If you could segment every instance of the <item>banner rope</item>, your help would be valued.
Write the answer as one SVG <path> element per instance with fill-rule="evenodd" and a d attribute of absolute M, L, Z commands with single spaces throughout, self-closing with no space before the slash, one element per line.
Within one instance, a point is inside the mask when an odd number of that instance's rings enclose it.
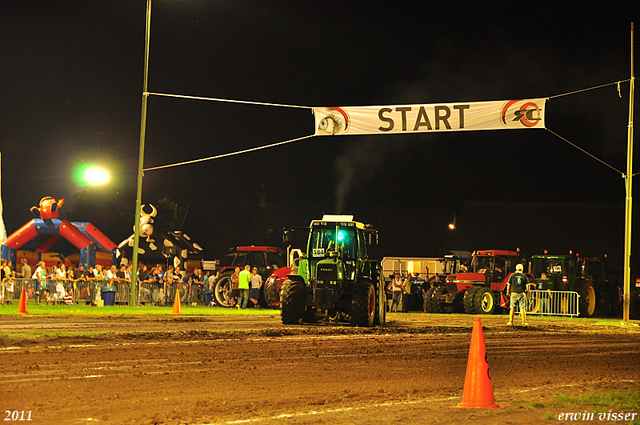
<path fill-rule="evenodd" d="M 266 106 L 270 106 L 292 108 L 313 109 L 313 107 L 308 106 L 294 105 L 274 103 L 251 101 L 235 100 L 231 99 L 217 98 L 206 97 L 192 96 L 172 94 L 147 92 L 146 95 L 152 95 L 156 96 L 178 98 L 196 100 L 203 100 L 230 103 L 244 104 Z"/>
<path fill-rule="evenodd" d="M 218 155 L 210 157 L 202 158 L 193 160 L 170 164 L 147 168 L 143 168 L 143 172 L 148 171 L 161 169 L 174 167 L 196 163 L 211 160 L 232 156 L 241 154 L 265 149 L 286 144 L 291 143 L 313 137 L 316 135 L 314 134 L 304 136 L 288 140 L 275 143 L 242 150 Z"/>
<path fill-rule="evenodd" d="M 574 91 L 560 94 L 548 97 L 548 99 L 550 99 L 568 95 L 575 94 L 591 90 L 593 90 L 605 87 L 612 85 L 617 85 L 618 87 L 618 92 L 620 93 L 619 87 L 620 83 L 627 82 L 631 80 L 629 79 L 625 79 L 627 80 L 622 80 L 597 86 L 587 88 Z"/>
<path fill-rule="evenodd" d="M 231 99 L 196 96 L 181 95 L 165 93 L 147 92 L 146 95 L 187 99 L 196 100 L 202 100 L 242 104 L 269 106 L 292 108 L 312 109 L 314 108 L 310 106 L 285 104 L 265 102 L 239 100 Z M 617 85 L 619 94 L 620 92 L 620 83 L 629 82 L 630 78 L 596 86 L 559 94 L 547 97 L 549 99 L 575 94 L 606 87 L 613 85 Z"/>
<path fill-rule="evenodd" d="M 144 168 L 142 172 L 181 166 L 211 160 L 237 155 L 291 143 L 313 137 L 315 134 L 305 136 L 275 143 L 214 156 L 176 163 L 168 164 L 154 167 Z M 218 102 L 265 106 L 305 109 L 313 109 L 313 107 L 300 105 L 295 105 L 265 102 L 239 100 L 220 98 L 182 95 L 165 93 L 146 92 L 142 95 L 148 95 L 195 100 L 217 101 Z M 627 79 L 591 87 L 547 97 L 549 99 L 580 93 L 613 85 L 617 85 L 620 96 L 620 83 L 631 81 Z M 619 173 L 624 177 L 624 173 L 600 159 L 561 136 L 546 127 L 546 130 L 567 143 L 608 167 Z"/>
<path fill-rule="evenodd" d="M 548 131 L 562 140 L 579 150 L 608 167 L 617 172 L 621 174 L 623 178 L 624 178 L 626 174 L 607 163 L 588 152 L 582 148 L 571 142 L 565 138 L 559 135 L 553 131 L 548 128 L 544 129 Z"/>

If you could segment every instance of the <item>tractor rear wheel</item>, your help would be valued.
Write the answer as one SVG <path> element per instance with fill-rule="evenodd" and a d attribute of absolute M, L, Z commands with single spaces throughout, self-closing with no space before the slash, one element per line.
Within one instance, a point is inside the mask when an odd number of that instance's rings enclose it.
<path fill-rule="evenodd" d="M 431 299 L 435 289 L 436 288 L 432 287 L 427 290 L 425 295 L 424 296 L 424 301 L 423 305 L 425 312 L 429 313 L 433 312 L 431 304 Z"/>
<path fill-rule="evenodd" d="M 494 312 L 496 305 L 495 298 L 493 292 L 490 288 L 486 287 L 482 287 L 477 290 L 475 294 L 474 301 L 475 310 L 477 314 L 491 314 Z"/>
<path fill-rule="evenodd" d="M 289 279 L 284 282 L 281 291 L 281 315 L 283 324 L 299 324 L 302 322 L 305 311 L 306 289 L 304 282 Z"/>
<path fill-rule="evenodd" d="M 275 307 L 279 306 L 280 302 L 280 296 L 278 292 L 277 283 L 277 279 L 273 279 L 269 278 L 266 281 L 263 287 L 263 292 L 265 301 L 267 306 L 271 307 Z"/>
<path fill-rule="evenodd" d="M 385 287 L 385 283 L 381 273 L 378 273 L 378 289 L 376 290 L 377 294 L 377 300 L 376 311 L 374 319 L 374 325 L 384 325 L 386 322 L 386 311 L 387 305 Z"/>
<path fill-rule="evenodd" d="M 630 308 L 630 319 L 640 319 L 640 289 L 634 287 L 631 291 Z"/>
<path fill-rule="evenodd" d="M 601 317 L 606 317 L 615 316 L 615 314 L 618 309 L 616 308 L 618 303 L 618 294 L 617 285 L 612 285 L 614 286 L 609 286 L 602 292 L 599 300 L 599 304 L 598 309 L 600 313 Z"/>
<path fill-rule="evenodd" d="M 440 301 L 441 297 L 447 292 L 446 287 L 441 286 L 434 289 L 430 302 L 431 304 L 431 309 L 433 313 L 442 313 L 444 310 L 444 305 Z"/>
<path fill-rule="evenodd" d="M 463 304 L 464 310 L 467 314 L 475 314 L 476 312 L 475 307 L 474 298 L 478 289 L 475 285 L 471 287 L 467 288 L 464 294 L 463 300 Z"/>
<path fill-rule="evenodd" d="M 597 300 L 595 288 L 592 281 L 583 281 L 578 289 L 580 310 L 580 316 L 589 318 L 594 316 L 596 312 Z"/>
<path fill-rule="evenodd" d="M 366 327 L 370 327 L 374 325 L 374 321 L 377 304 L 377 299 L 375 289 L 373 284 L 368 278 L 355 281 L 352 293 L 351 310 L 351 323 L 358 326 Z"/>
<path fill-rule="evenodd" d="M 221 275 L 215 283 L 214 287 L 213 296 L 215 301 L 219 306 L 226 307 L 232 307 L 231 287 L 232 283 L 230 278 L 233 272 L 226 272 Z"/>

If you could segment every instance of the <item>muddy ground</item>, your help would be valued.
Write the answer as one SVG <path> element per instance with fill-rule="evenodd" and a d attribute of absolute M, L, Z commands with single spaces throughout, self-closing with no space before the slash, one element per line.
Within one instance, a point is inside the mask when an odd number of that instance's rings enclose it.
<path fill-rule="evenodd" d="M 449 408 L 461 402 L 474 317 L 465 315 L 390 314 L 387 327 L 367 329 L 330 325 L 282 326 L 278 315 L 268 312 L 263 315 L 239 316 L 18 316 L 0 317 L 0 370 L 0 402 L 5 420 L 15 411 L 30 412 L 31 423 L 56 424 L 242 424 L 460 424 L 543 424 L 564 411 L 594 411 L 593 407 L 558 408 L 549 404 L 554 396 L 639 389 L 640 381 L 640 327 L 600 326 L 593 321 L 530 318 L 530 328 L 506 327 L 504 316 L 483 316 L 484 333 L 496 401 L 504 407 L 496 410 Z M 33 336 L 39 332 L 59 332 L 61 336 Z"/>

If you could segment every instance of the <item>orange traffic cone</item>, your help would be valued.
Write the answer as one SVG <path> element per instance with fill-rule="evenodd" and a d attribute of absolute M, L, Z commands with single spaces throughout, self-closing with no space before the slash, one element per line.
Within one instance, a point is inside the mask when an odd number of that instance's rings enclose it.
<path fill-rule="evenodd" d="M 452 407 L 476 408 L 493 409 L 501 407 L 495 401 L 492 382 L 488 363 L 485 343 L 482 330 L 482 326 L 480 318 L 475 318 L 470 349 L 469 353 L 462 403 Z"/>
<path fill-rule="evenodd" d="M 176 292 L 176 294 L 173 307 L 173 314 L 182 314 L 181 304 L 180 299 L 180 293 L 178 289 Z"/>
<path fill-rule="evenodd" d="M 18 313 L 28 314 L 27 308 L 27 304 L 26 287 L 24 286 L 23 285 L 22 289 L 18 307 Z"/>

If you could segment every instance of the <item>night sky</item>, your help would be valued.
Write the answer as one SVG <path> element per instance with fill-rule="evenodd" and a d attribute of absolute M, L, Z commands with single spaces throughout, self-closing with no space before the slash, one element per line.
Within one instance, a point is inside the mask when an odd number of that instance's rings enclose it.
<path fill-rule="evenodd" d="M 308 106 L 348 106 L 462 102 L 547 97 L 630 78 L 630 21 L 638 21 L 639 2 L 521 2 L 343 1 L 153 0 L 148 91 Z M 81 190 L 71 177 L 77 164 L 97 163 L 110 170 L 114 179 L 108 186 L 94 190 L 131 210 L 122 222 L 123 234 L 132 232 L 140 127 L 146 2 L 142 0 L 20 1 L 4 3 L 0 15 L 0 143 L 4 218 L 8 235 L 32 218 L 29 208 L 45 196 L 67 199 L 66 211 L 73 207 L 74 194 Z M 403 135 L 317 137 L 263 151 L 181 167 L 146 172 L 142 203 L 154 202 L 163 195 L 197 210 L 203 201 L 255 199 L 255 192 L 266 191 L 270 203 L 334 205 L 335 213 L 369 205 L 379 207 L 429 206 L 458 207 L 468 200 L 563 202 L 624 202 L 624 182 L 619 173 L 598 162 L 543 129 Z M 149 97 L 145 167 L 195 159 L 273 143 L 314 133 L 313 115 L 307 110 Z M 626 168 L 629 82 L 621 84 L 620 96 L 615 86 L 549 100 L 546 112 L 547 127 L 623 172 Z"/>

